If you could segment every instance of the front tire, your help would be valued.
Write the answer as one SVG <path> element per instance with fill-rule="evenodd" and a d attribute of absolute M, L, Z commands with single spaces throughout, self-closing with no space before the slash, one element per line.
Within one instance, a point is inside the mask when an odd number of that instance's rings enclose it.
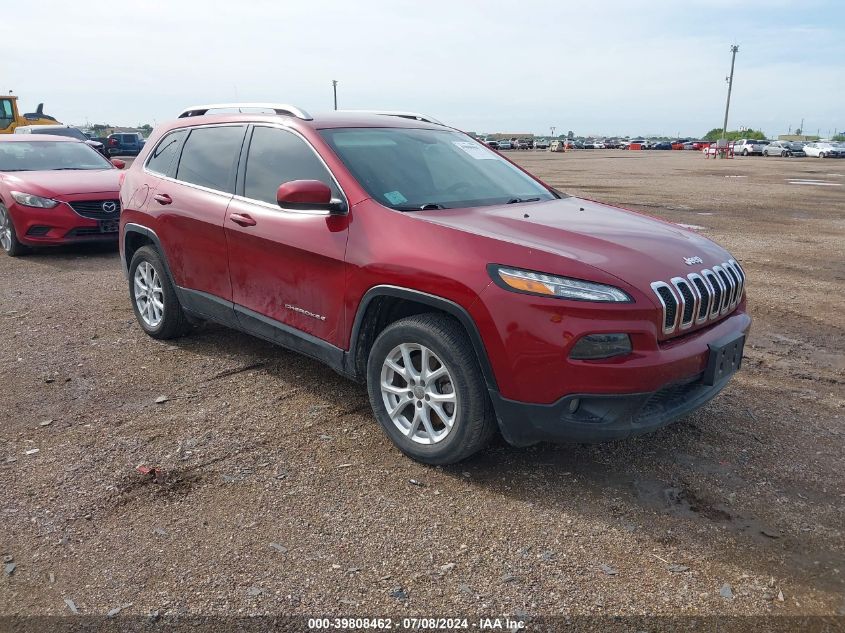
<path fill-rule="evenodd" d="M 5 253 L 11 257 L 16 257 L 27 253 L 31 250 L 18 240 L 12 219 L 5 204 L 0 203 L 0 247 Z"/>
<path fill-rule="evenodd" d="M 415 460 L 432 465 L 452 464 L 463 460 L 482 449 L 490 440 L 496 428 L 495 418 L 480 368 L 472 346 L 463 328 L 452 318 L 442 314 L 430 313 L 403 318 L 384 329 L 377 338 L 368 357 L 367 378 L 369 397 L 377 420 L 393 443 L 404 453 Z"/>
<path fill-rule="evenodd" d="M 181 306 L 162 259 L 158 252 L 152 246 L 145 246 L 138 249 L 133 255 L 129 269 L 129 290 L 132 307 L 139 324 L 146 333 L 155 339 L 169 339 L 178 337 L 186 333 L 190 327 Z"/>

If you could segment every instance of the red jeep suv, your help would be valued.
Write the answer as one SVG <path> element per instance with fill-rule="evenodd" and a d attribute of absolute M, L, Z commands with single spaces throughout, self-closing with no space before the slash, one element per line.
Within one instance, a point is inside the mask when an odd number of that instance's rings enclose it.
<path fill-rule="evenodd" d="M 407 113 L 334 113 L 314 118 L 298 107 L 280 104 L 226 104 L 194 107 L 155 131 L 121 184 L 121 253 L 128 277 L 130 300 L 141 328 L 156 339 L 182 336 L 194 322 L 209 320 L 235 328 L 314 357 L 346 376 L 366 382 L 375 417 L 400 451 L 431 464 L 454 463 L 480 450 L 497 428 L 509 443 L 525 446 L 543 440 L 588 442 L 621 438 L 654 430 L 701 406 L 720 391 L 739 367 L 750 320 L 745 309 L 745 273 L 729 252 L 697 234 L 645 215 L 562 194 L 466 134 L 423 116 Z"/>

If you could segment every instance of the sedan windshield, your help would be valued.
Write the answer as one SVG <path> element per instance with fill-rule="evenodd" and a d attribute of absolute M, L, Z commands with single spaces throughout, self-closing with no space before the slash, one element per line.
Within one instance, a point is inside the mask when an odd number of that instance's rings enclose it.
<path fill-rule="evenodd" d="M 322 135 L 358 181 L 374 199 L 385 206 L 404 211 L 423 209 L 457 208 L 554 199 L 555 195 L 490 149 L 460 133 L 449 130 L 390 128 L 342 128 L 321 130 Z"/>
<path fill-rule="evenodd" d="M 108 169 L 113 166 L 100 154 L 84 143 L 63 141 L 32 141 L 30 142 L 0 142 L 0 171 L 38 171 L 61 170 L 85 170 Z"/>

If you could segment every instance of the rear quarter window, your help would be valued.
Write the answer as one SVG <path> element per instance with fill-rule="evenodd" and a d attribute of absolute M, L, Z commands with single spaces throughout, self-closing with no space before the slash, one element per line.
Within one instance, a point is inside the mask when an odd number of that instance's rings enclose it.
<path fill-rule="evenodd" d="M 184 140 L 187 135 L 187 130 L 182 129 L 165 135 L 150 154 L 146 164 L 147 170 L 153 173 L 174 178 L 175 174 L 176 160 L 182 147 Z"/>

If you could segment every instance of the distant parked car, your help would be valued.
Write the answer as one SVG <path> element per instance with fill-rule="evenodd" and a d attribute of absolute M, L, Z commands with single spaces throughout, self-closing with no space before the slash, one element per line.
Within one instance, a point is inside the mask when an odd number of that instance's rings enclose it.
<path fill-rule="evenodd" d="M 566 151 L 566 144 L 567 142 L 559 140 L 553 140 L 549 147 L 549 151 L 554 152 L 562 152 Z"/>
<path fill-rule="evenodd" d="M 782 157 L 799 156 L 806 156 L 802 144 L 786 141 L 773 141 L 764 148 L 763 153 L 764 156 L 778 156 Z"/>
<path fill-rule="evenodd" d="M 59 124 L 55 125 L 18 126 L 13 133 L 20 134 L 46 134 L 54 136 L 62 136 L 76 139 L 84 142 L 101 154 L 105 155 L 103 144 L 90 138 L 77 128 L 68 125 Z"/>
<path fill-rule="evenodd" d="M 143 137 L 138 133 L 115 133 L 107 136 L 106 147 L 106 152 L 108 156 L 125 155 L 137 155 L 143 147 L 144 143 Z"/>
<path fill-rule="evenodd" d="M 529 139 L 519 139 L 516 143 L 516 149 L 521 150 L 528 150 L 533 149 L 534 145 L 533 140 Z"/>
<path fill-rule="evenodd" d="M 500 147 L 499 142 L 495 140 L 488 140 L 483 142 L 489 147 L 493 149 L 499 149 Z"/>
<path fill-rule="evenodd" d="M 833 144 L 829 142 L 813 142 L 804 146 L 804 149 L 806 156 L 821 158 L 841 158 L 845 157 L 845 148 Z"/>
<path fill-rule="evenodd" d="M 734 149 L 734 153 L 744 156 L 755 155 L 763 155 L 763 151 L 770 142 L 768 140 L 748 139 L 740 139 L 735 142 Z"/>
<path fill-rule="evenodd" d="M 659 150 L 672 150 L 672 143 L 666 141 L 662 141 L 664 142 L 659 142 L 653 145 L 650 149 Z"/>
<path fill-rule="evenodd" d="M 539 149 L 544 150 L 549 148 L 549 141 L 544 139 L 539 139 L 541 140 L 536 140 L 534 145 L 535 149 Z"/>
<path fill-rule="evenodd" d="M 509 150 L 513 148 L 512 145 L 511 141 L 507 140 L 501 140 L 499 141 L 498 142 L 498 149 L 501 150 Z"/>

